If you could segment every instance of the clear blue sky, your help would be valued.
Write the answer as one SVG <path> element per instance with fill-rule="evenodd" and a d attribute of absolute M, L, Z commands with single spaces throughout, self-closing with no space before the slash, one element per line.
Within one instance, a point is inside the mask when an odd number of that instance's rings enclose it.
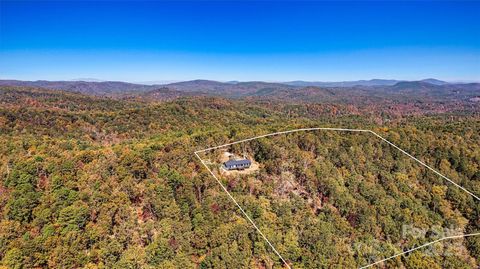
<path fill-rule="evenodd" d="M 136 2 L 93 1 L 15 2 L 0 0 L 0 78 L 34 80 L 38 79 L 57 80 L 88 78 L 142 82 L 147 81 L 202 79 L 227 80 L 265 80 L 269 81 L 306 80 L 333 81 L 378 78 L 414 79 L 432 77 L 448 80 L 480 80 L 480 2 L 426 2 L 287 2 L 204 2 L 162 2 L 158 1 Z"/>

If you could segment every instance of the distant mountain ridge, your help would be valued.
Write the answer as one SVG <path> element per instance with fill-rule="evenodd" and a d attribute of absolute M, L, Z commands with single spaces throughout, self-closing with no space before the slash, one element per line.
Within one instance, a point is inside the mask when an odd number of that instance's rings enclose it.
<path fill-rule="evenodd" d="M 165 87 L 172 88 L 181 91 L 185 91 L 189 92 L 193 91 L 212 92 L 226 90 L 237 90 L 240 92 L 245 92 L 247 88 L 253 89 L 268 88 L 279 88 L 283 89 L 291 87 L 306 87 L 310 86 L 317 87 L 343 87 L 366 86 L 392 86 L 400 82 L 413 82 L 404 80 L 380 79 L 349 81 L 332 82 L 312 81 L 302 81 L 276 82 L 248 81 L 244 82 L 236 81 L 221 82 L 212 80 L 193 80 L 162 84 L 149 84 L 133 83 L 118 81 L 104 81 L 96 79 L 77 79 L 65 81 L 53 81 L 41 80 L 33 81 L 11 80 L 0 80 L 0 85 L 21 86 L 42 87 L 52 89 L 58 89 L 70 91 L 77 91 L 89 94 L 101 94 L 116 93 L 124 91 L 147 91 Z M 432 78 L 418 81 L 429 83 L 435 85 L 446 85 L 452 83 Z"/>
<path fill-rule="evenodd" d="M 288 85 L 299 86 L 306 86 L 329 87 L 341 87 L 364 86 L 390 86 L 395 84 L 402 81 L 400 80 L 374 79 L 373 79 L 369 80 L 348 81 L 334 82 L 325 82 L 317 81 L 319 82 L 301 81 L 294 81 L 286 82 L 284 83 Z"/>
<path fill-rule="evenodd" d="M 456 84 L 430 78 L 418 81 L 408 81 L 377 79 L 339 82 L 316 82 L 296 81 L 281 83 L 257 81 L 241 82 L 236 81 L 224 82 L 209 80 L 194 80 L 158 85 L 148 85 L 114 81 L 46 81 L 42 80 L 36 81 L 0 80 L 0 86 L 11 86 L 34 87 L 83 93 L 84 94 L 117 98 L 139 98 L 147 101 L 151 100 L 166 101 L 183 97 L 204 96 L 214 96 L 228 98 L 254 98 L 258 99 L 311 102 L 341 102 L 354 103 L 360 100 L 376 100 L 380 99 L 401 100 L 426 100 L 430 99 L 441 100 L 470 100 L 480 95 L 480 83 L 472 83 Z"/>
<path fill-rule="evenodd" d="M 422 82 L 425 82 L 436 85 L 442 85 L 451 84 L 448 82 L 432 78 L 428 78 L 428 79 L 419 80 Z"/>
<path fill-rule="evenodd" d="M 12 86 L 35 87 L 50 89 L 62 90 L 93 95 L 106 95 L 104 96 L 134 91 L 147 91 L 159 88 L 159 86 L 154 86 L 115 81 L 99 81 L 101 82 L 93 81 L 49 81 L 43 80 L 31 81 L 9 80 L 0 80 L 0 86 Z"/>
<path fill-rule="evenodd" d="M 412 82 L 405 80 L 381 79 L 371 79 L 369 80 L 346 81 L 334 82 L 324 82 L 320 81 L 316 82 L 308 81 L 296 81 L 284 82 L 284 84 L 295 86 L 306 86 L 329 87 L 343 87 L 366 86 L 392 86 L 400 82 Z M 418 81 L 429 83 L 435 85 L 442 85 L 451 84 L 448 82 L 432 78 L 420 80 Z"/>

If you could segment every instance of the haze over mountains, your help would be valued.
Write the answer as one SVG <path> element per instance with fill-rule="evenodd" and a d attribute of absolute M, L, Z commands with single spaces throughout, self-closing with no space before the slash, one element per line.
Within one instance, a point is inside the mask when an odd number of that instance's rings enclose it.
<path fill-rule="evenodd" d="M 88 91 L 88 89 L 92 91 L 98 90 L 103 92 L 147 90 L 150 88 L 169 87 L 177 88 L 181 90 L 190 91 L 195 91 L 199 89 L 210 90 L 223 88 L 228 85 L 236 85 L 246 87 L 255 85 L 258 86 L 270 86 L 283 87 L 287 86 L 302 87 L 310 86 L 325 87 L 342 87 L 365 86 L 392 86 L 399 82 L 403 82 L 406 80 L 380 79 L 361 80 L 351 81 L 328 82 L 320 81 L 305 81 L 299 80 L 295 81 L 279 82 L 247 81 L 248 82 L 233 81 L 223 82 L 211 80 L 205 80 L 201 79 L 195 80 L 164 83 L 135 83 L 116 81 L 108 81 L 92 78 L 80 78 L 66 81 L 56 81 L 38 80 L 34 81 L 12 80 L 0 80 L 0 85 L 21 86 L 43 87 L 50 88 L 56 88 L 64 90 L 73 90 L 78 89 L 81 91 Z M 436 85 L 457 84 L 463 83 L 452 83 L 432 78 L 420 80 L 420 81 Z"/>
<path fill-rule="evenodd" d="M 395 80 L 373 79 L 371 80 L 347 81 L 339 82 L 318 82 L 300 81 L 296 81 L 286 82 L 285 84 L 297 86 L 327 86 L 332 87 L 353 86 L 370 86 L 389 85 L 393 85 L 399 81 Z"/>
<path fill-rule="evenodd" d="M 478 102 L 478 96 L 480 96 L 480 83 L 450 83 L 435 79 L 426 79 L 418 81 L 407 81 L 376 79 L 368 80 L 337 82 L 315 82 L 297 81 L 278 83 L 257 81 L 241 82 L 221 82 L 209 80 L 192 80 L 160 85 L 149 85 L 115 81 L 50 81 L 40 80 L 36 81 L 0 80 L 0 86 L 12 86 L 35 87 L 76 92 L 91 95 L 119 98 L 138 98 L 146 100 L 169 100 L 189 96 L 212 96 L 228 98 L 251 98 L 265 100 L 290 100 L 306 102 L 333 102 L 356 103 L 360 101 L 377 101 L 381 100 L 406 101 L 417 101 L 421 102 L 438 101 Z"/>

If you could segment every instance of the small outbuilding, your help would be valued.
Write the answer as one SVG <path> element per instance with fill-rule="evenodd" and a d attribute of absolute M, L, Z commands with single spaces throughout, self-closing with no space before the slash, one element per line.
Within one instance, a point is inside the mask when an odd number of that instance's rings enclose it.
<path fill-rule="evenodd" d="M 224 168 L 227 170 L 241 170 L 249 168 L 251 165 L 251 161 L 247 159 L 241 159 L 237 160 L 230 160 L 223 163 Z"/>

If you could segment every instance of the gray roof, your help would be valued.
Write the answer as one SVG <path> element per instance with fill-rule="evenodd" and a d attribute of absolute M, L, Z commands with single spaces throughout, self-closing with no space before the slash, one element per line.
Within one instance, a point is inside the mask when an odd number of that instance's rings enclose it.
<path fill-rule="evenodd" d="M 240 160 L 230 160 L 224 163 L 225 166 L 240 165 L 246 165 L 246 164 L 250 165 L 251 163 L 251 161 L 247 159 L 242 159 Z"/>

